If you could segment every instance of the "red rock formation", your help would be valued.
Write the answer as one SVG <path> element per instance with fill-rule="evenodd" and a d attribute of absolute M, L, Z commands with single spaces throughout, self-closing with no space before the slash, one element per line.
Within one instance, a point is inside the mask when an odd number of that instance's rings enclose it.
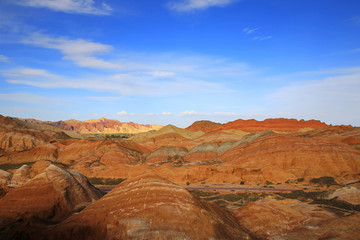
<path fill-rule="evenodd" d="M 169 133 L 146 139 L 142 144 L 147 147 L 154 150 L 164 146 L 175 146 L 189 148 L 195 145 L 192 141 L 184 137 L 177 133 Z"/>
<path fill-rule="evenodd" d="M 356 205 L 360 205 L 360 189 L 359 189 L 355 187 L 346 187 L 338 189 L 330 194 L 329 193 L 328 199 L 332 199 L 335 198 L 338 200 L 345 201 L 351 204 Z"/>
<path fill-rule="evenodd" d="M 242 169 L 252 170 L 256 171 L 258 177 L 271 181 L 280 182 L 289 179 L 303 178 L 308 179 L 324 176 L 339 176 L 359 172 L 360 170 L 360 152 L 348 145 L 332 139 L 319 137 L 302 137 L 289 135 L 273 134 L 269 134 L 258 138 L 250 143 L 246 142 L 232 148 L 219 157 L 222 161 Z"/>
<path fill-rule="evenodd" d="M 170 163 L 174 165 L 180 165 L 184 162 L 184 158 L 188 151 L 186 148 L 182 147 L 173 147 L 170 146 L 166 147 L 161 147 L 155 151 L 149 154 L 146 159 L 146 163 L 149 165 L 159 165 L 165 163 Z"/>
<path fill-rule="evenodd" d="M 47 142 L 53 139 L 60 138 L 71 138 L 63 132 L 59 132 L 47 130 L 39 130 L 28 128 L 24 125 L 21 124 L 21 121 L 8 117 L 4 117 L 0 114 L 0 149 L 7 153 L 29 150 L 39 145 Z"/>
<path fill-rule="evenodd" d="M 20 168 L 16 170 L 11 180 L 11 184 L 20 185 L 24 184 L 25 183 L 30 180 L 30 167 L 28 165 L 24 165 L 20 167 Z"/>
<path fill-rule="evenodd" d="M 315 120 L 308 120 L 308 121 L 292 119 L 276 118 L 278 119 L 267 119 L 263 121 L 258 121 L 253 119 L 249 120 L 244 120 L 240 119 L 235 121 L 226 123 L 220 128 L 221 130 L 236 129 L 242 130 L 248 132 L 252 132 L 272 130 L 276 131 L 287 132 L 295 131 L 304 128 L 311 128 L 315 129 L 328 127 L 329 125 L 319 121 Z"/>
<path fill-rule="evenodd" d="M 276 200 L 272 198 L 269 198 L 261 200 L 255 202 L 246 204 L 237 210 L 233 211 L 234 216 L 237 218 L 242 226 L 261 237 L 268 239 L 278 238 L 283 239 L 282 237 L 293 230 L 305 226 L 311 228 L 323 221 L 336 218 L 336 215 L 325 210 L 315 205 L 312 205 L 295 200 Z"/>
<path fill-rule="evenodd" d="M 4 188 L 10 183 L 12 176 L 12 174 L 6 171 L 0 169 L 0 188 Z"/>
<path fill-rule="evenodd" d="M 195 139 L 192 141 L 198 144 L 207 143 L 217 143 L 217 144 L 221 143 L 237 141 L 241 140 L 243 136 L 240 136 L 222 131 L 220 130 L 216 130 L 218 131 L 213 131 L 206 133 L 203 135 Z M 247 135 L 247 133 L 243 134 L 246 135 Z"/>
<path fill-rule="evenodd" d="M 345 216 L 331 219 L 323 221 L 316 225 L 310 227 L 306 226 L 298 228 L 287 234 L 282 236 L 282 239 L 287 240 L 298 240 L 309 239 L 313 240 L 322 239 L 348 239 L 350 240 L 355 239 L 359 239 L 360 233 L 360 213 L 358 212 Z"/>
<path fill-rule="evenodd" d="M 213 122 L 204 120 L 200 121 L 197 121 L 195 122 L 191 125 L 186 128 L 186 129 L 191 131 L 193 132 L 202 131 L 206 133 L 212 131 L 219 129 L 223 124 Z"/>
<path fill-rule="evenodd" d="M 210 163 L 215 161 L 218 160 L 218 155 L 217 153 L 218 145 L 214 144 L 201 144 L 191 149 L 185 158 L 185 161 L 192 163 Z"/>
<path fill-rule="evenodd" d="M 117 120 L 108 119 L 104 118 L 99 119 L 93 119 L 85 121 L 70 120 L 53 122 L 47 121 L 42 121 L 34 119 L 21 119 L 27 122 L 33 124 L 46 124 L 60 128 L 64 130 L 73 131 L 84 134 L 93 133 L 135 133 L 146 132 L 152 130 L 158 130 L 163 126 L 155 125 L 148 125 L 134 123 L 132 122 L 124 123 Z"/>
<path fill-rule="evenodd" d="M 100 200 L 92 204 L 78 214 L 72 216 L 45 233 L 45 239 L 111 239 L 187 239 L 251 239 L 250 235 L 244 231 L 235 218 L 217 206 L 203 201 L 192 195 L 185 189 L 155 175 L 143 175 L 136 178 L 124 182 L 119 185 Z"/>
<path fill-rule="evenodd" d="M 21 219 L 28 219 L 32 217 L 36 217 L 47 220 L 52 220 L 56 221 L 63 220 L 74 212 L 82 208 L 88 204 L 98 199 L 102 196 L 101 192 L 90 184 L 85 177 L 76 173 L 72 173 L 65 171 L 54 165 L 50 165 L 44 172 L 38 175 L 21 186 L 11 191 L 0 200 L 0 226 L 2 227 L 15 222 Z"/>

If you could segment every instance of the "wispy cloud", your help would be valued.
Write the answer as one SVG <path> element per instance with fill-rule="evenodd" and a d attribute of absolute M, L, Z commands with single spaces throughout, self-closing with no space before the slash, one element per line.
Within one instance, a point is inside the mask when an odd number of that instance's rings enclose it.
<path fill-rule="evenodd" d="M 129 113 L 126 111 L 122 111 L 117 113 L 116 114 L 116 115 L 121 116 L 137 116 L 135 115 L 140 116 L 171 116 L 174 114 L 170 112 L 153 113 Z"/>
<path fill-rule="evenodd" d="M 174 114 L 170 112 L 162 112 L 160 113 L 146 113 L 142 115 L 149 116 L 170 116 Z"/>
<path fill-rule="evenodd" d="M 9 83 L 29 85 L 41 88 L 72 88 L 119 93 L 124 96 L 134 95 L 155 96 L 186 93 L 218 92 L 233 92 L 230 88 L 226 87 L 226 83 L 255 73 L 246 63 L 233 61 L 229 59 L 203 55 L 186 55 L 178 53 L 148 53 L 121 52 L 121 58 L 116 57 L 120 54 L 112 46 L 83 39 L 70 39 L 66 37 L 51 37 L 47 35 L 36 33 L 24 38 L 21 43 L 59 51 L 65 61 L 69 60 L 77 66 L 95 69 L 109 70 L 107 72 L 101 71 L 89 73 L 85 76 L 75 77 L 68 74 L 61 75 L 52 73 L 43 69 L 21 67 L 0 72 Z M 105 100 L 112 100 L 109 98 L 100 98 L 92 97 L 92 99 Z M 106 57 L 111 60 L 101 59 Z M 221 78 L 222 82 L 217 81 Z"/>
<path fill-rule="evenodd" d="M 255 36 L 257 37 L 253 37 L 252 40 L 258 41 L 262 41 L 271 39 L 273 37 L 271 36 L 267 36 L 263 37 Z"/>
<path fill-rule="evenodd" d="M 241 113 L 231 112 L 211 112 L 213 113 L 205 112 L 197 112 L 193 110 L 187 110 L 185 111 L 180 113 L 177 115 L 181 117 L 186 116 L 199 116 L 206 117 L 219 117 L 219 116 L 223 117 L 227 116 L 228 117 L 239 117 L 245 115 Z"/>
<path fill-rule="evenodd" d="M 193 55 L 191 56 L 173 53 L 140 54 L 136 53 L 122 53 L 123 59 L 117 59 L 105 60 L 98 57 L 105 54 L 116 52 L 113 46 L 82 39 L 70 39 L 66 37 L 52 37 L 42 34 L 35 33 L 25 38 L 21 42 L 23 43 L 45 48 L 58 50 L 64 55 L 63 59 L 71 61 L 78 66 L 96 69 L 105 69 L 114 71 L 131 72 L 154 78 L 178 78 L 186 74 L 189 77 L 203 76 L 207 75 L 216 76 L 242 76 L 250 74 L 249 67 L 246 63 L 240 62 L 232 62 L 228 59 L 224 59 L 210 56 Z"/>
<path fill-rule="evenodd" d="M 346 54 L 359 53 L 360 52 L 360 48 L 355 48 L 357 49 L 352 49 L 345 51 L 341 52 Z"/>
<path fill-rule="evenodd" d="M 10 61 L 9 57 L 8 57 L 4 55 L 0 55 L 0 62 L 7 63 L 11 62 Z"/>
<path fill-rule="evenodd" d="M 157 71 L 155 72 L 151 72 L 147 73 L 155 77 L 166 77 L 173 76 L 177 73 L 171 72 L 161 72 Z"/>
<path fill-rule="evenodd" d="M 121 116 L 134 116 L 137 114 L 133 113 L 129 113 L 126 111 L 121 111 L 117 113 L 116 114 L 116 115 Z"/>
<path fill-rule="evenodd" d="M 29 104 L 45 105 L 53 103 L 53 99 L 46 97 L 30 93 L 24 92 L 17 92 L 13 93 L 0 93 L 0 100 L 4 101 L 17 102 Z"/>
<path fill-rule="evenodd" d="M 2 73 L 8 83 L 28 85 L 41 88 L 64 88 L 83 89 L 96 91 L 115 92 L 125 96 L 135 95 L 148 96 L 160 96 L 184 93 L 215 92 L 225 92 L 230 91 L 218 83 L 214 83 L 197 80 L 187 79 L 172 79 L 161 81 L 147 76 L 140 73 L 128 74 L 99 75 L 95 75 L 91 77 L 81 78 L 71 78 L 54 74 L 42 69 L 20 68 L 9 70 Z"/>
<path fill-rule="evenodd" d="M 181 0 L 179 1 L 173 1 L 168 4 L 169 8 L 176 11 L 183 12 L 191 11 L 196 10 L 201 10 L 206 9 L 210 7 L 224 7 L 233 3 L 237 1 L 238 0 Z"/>
<path fill-rule="evenodd" d="M 99 100 L 103 101 L 118 100 L 124 98 L 120 96 L 90 96 L 85 98 L 88 98 L 86 99 Z"/>
<path fill-rule="evenodd" d="M 360 89 L 360 70 L 356 72 L 348 73 L 337 76 L 331 76 L 315 80 L 299 81 L 296 82 L 291 85 L 278 89 L 273 93 L 268 95 L 267 101 L 273 104 L 274 107 L 283 112 L 292 112 L 292 117 L 315 118 L 337 124 L 351 123 L 356 123 L 360 126 L 360 109 L 355 106 L 360 106 L 360 99 L 359 95 Z"/>
<path fill-rule="evenodd" d="M 110 6 L 105 3 L 100 3 L 102 4 L 97 3 L 93 0 L 16 0 L 15 3 L 19 5 L 41 8 L 46 8 L 50 9 L 54 11 L 69 13 L 83 14 L 100 15 L 107 15 L 111 14 L 112 10 Z"/>
<path fill-rule="evenodd" d="M 243 32 L 247 34 L 251 34 L 258 30 L 260 28 L 245 28 L 244 27 Z"/>
<path fill-rule="evenodd" d="M 248 28 L 244 28 L 242 31 L 247 35 L 253 34 L 259 30 L 261 28 L 252 28 L 246 27 Z M 273 37 L 270 35 L 266 36 L 255 36 L 251 38 L 252 40 L 257 41 L 262 41 L 271 39 Z"/>
<path fill-rule="evenodd" d="M 77 39 L 73 40 L 63 37 L 55 38 L 45 35 L 37 33 L 27 37 L 21 41 L 22 43 L 41 47 L 45 48 L 58 50 L 64 55 L 64 59 L 69 60 L 82 67 L 94 68 L 99 69 L 115 69 L 119 67 L 119 65 L 96 57 L 96 56 L 101 55 L 107 53 L 113 49 L 112 46 L 94 42 L 81 39 Z"/>
<path fill-rule="evenodd" d="M 360 24 L 360 16 L 356 16 L 352 18 L 351 17 L 350 21 L 356 24 Z"/>

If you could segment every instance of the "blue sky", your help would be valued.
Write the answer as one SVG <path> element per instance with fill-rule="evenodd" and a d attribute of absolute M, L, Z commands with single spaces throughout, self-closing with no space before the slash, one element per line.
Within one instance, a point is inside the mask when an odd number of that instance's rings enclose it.
<path fill-rule="evenodd" d="M 356 0 L 162 0 L 155 1 L 135 0 L 1 0 L 0 5 L 0 114 L 4 115 L 45 120 L 89 119 L 103 117 L 125 121 L 156 124 L 173 124 L 184 127 L 196 120 L 206 119 L 218 122 L 225 122 L 241 118 L 262 120 L 266 118 L 285 117 L 301 119 L 318 119 L 330 124 L 350 124 L 360 127 L 360 2 Z"/>

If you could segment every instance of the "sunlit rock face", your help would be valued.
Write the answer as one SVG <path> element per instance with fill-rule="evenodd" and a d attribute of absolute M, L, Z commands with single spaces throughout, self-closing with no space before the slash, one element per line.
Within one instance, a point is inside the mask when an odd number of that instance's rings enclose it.
<path fill-rule="evenodd" d="M 219 128 L 223 130 L 230 129 L 239 129 L 248 132 L 255 132 L 271 130 L 283 132 L 289 132 L 298 130 L 303 128 L 307 128 L 316 129 L 328 127 L 329 125 L 319 121 L 315 120 L 311 120 L 307 121 L 302 120 L 279 118 L 273 119 L 267 119 L 263 121 L 258 121 L 253 119 L 247 120 L 239 119 L 225 124 Z"/>
<path fill-rule="evenodd" d="M 135 123 L 131 122 L 121 122 L 117 120 L 102 118 L 98 119 L 94 119 L 83 121 L 72 120 L 52 122 L 48 121 L 41 121 L 33 119 L 24 119 L 24 121 L 34 124 L 45 124 L 53 126 L 60 128 L 64 130 L 73 131 L 83 134 L 96 133 L 137 133 L 160 129 L 162 126 L 158 125 L 140 124 Z"/>
<path fill-rule="evenodd" d="M 119 185 L 100 200 L 92 204 L 78 214 L 74 215 L 45 233 L 47 239 L 252 239 L 250 235 L 244 231 L 235 218 L 217 206 L 203 201 L 192 195 L 185 189 L 155 175 L 143 175 L 124 182 Z"/>
<path fill-rule="evenodd" d="M 221 161 L 230 165 L 236 166 L 242 169 L 254 170 L 258 170 L 258 176 L 265 180 L 277 182 L 283 182 L 289 179 L 303 178 L 308 179 L 317 178 L 323 176 L 331 176 L 336 177 L 354 173 L 360 171 L 360 152 L 352 147 L 335 139 L 323 137 L 305 137 L 285 134 L 268 134 L 258 138 L 250 143 L 246 142 L 232 148 L 219 157 Z"/>
<path fill-rule="evenodd" d="M 70 172 L 64 170 L 54 165 L 49 165 L 44 171 L 25 183 L 21 186 L 12 190 L 0 200 L 0 226 L 4 226 L 19 221 L 25 221 L 31 218 L 37 218 L 45 220 L 58 221 L 62 220 L 71 215 L 73 212 L 83 208 L 89 204 L 99 199 L 103 195 L 101 191 L 97 189 L 89 183 L 85 176 L 78 173 Z"/>
<path fill-rule="evenodd" d="M 186 129 L 191 131 L 193 132 L 202 131 L 206 133 L 209 132 L 216 130 L 222 126 L 224 125 L 222 124 L 209 121 L 204 121 L 204 120 L 202 121 L 197 121 L 195 122 L 191 125 L 186 128 Z"/>

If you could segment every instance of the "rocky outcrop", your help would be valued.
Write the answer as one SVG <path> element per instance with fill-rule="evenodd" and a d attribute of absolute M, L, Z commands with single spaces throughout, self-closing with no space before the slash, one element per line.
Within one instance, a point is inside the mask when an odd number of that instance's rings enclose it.
<path fill-rule="evenodd" d="M 204 120 L 200 121 L 197 121 L 195 122 L 191 125 L 186 128 L 186 129 L 191 131 L 194 132 L 201 131 L 206 133 L 209 132 L 219 129 L 223 124 L 213 122 Z"/>
<path fill-rule="evenodd" d="M 332 199 L 336 198 L 338 200 L 344 201 L 354 205 L 360 205 L 360 189 L 350 186 L 348 187 L 344 187 L 336 190 L 330 194 L 329 193 L 328 199 Z"/>
<path fill-rule="evenodd" d="M 62 131 L 42 130 L 32 129 L 28 127 L 20 121 L 16 119 L 0 115 L 0 149 L 7 153 L 29 150 L 37 146 L 47 142 L 53 139 L 60 138 L 71 138 Z"/>
<path fill-rule="evenodd" d="M 331 219 L 323 221 L 316 225 L 312 226 L 306 226 L 298 228 L 291 232 L 283 236 L 282 235 L 282 239 L 287 240 L 300 240 L 307 239 L 311 240 L 326 239 L 335 239 L 340 240 L 347 239 L 351 240 L 354 239 L 358 239 L 360 235 L 360 227 L 359 229 L 360 221 L 360 213 L 358 212 L 349 215 Z"/>
<path fill-rule="evenodd" d="M 43 239 L 103 239 L 160 239 L 251 239 L 251 237 L 240 225 L 235 218 L 217 206 L 203 201 L 192 195 L 185 189 L 157 176 L 146 174 L 124 182 L 119 185 L 100 200 L 92 204 L 78 214 L 72 216 L 56 226 L 47 231 Z"/>
<path fill-rule="evenodd" d="M 4 188 L 10 183 L 12 176 L 12 174 L 6 171 L 0 169 L 0 188 Z"/>
<path fill-rule="evenodd" d="M 17 169 L 12 177 L 11 184 L 20 185 L 21 185 L 25 183 L 30 180 L 30 167 L 28 165 L 24 165 Z"/>
<path fill-rule="evenodd" d="M 5 227 L 20 220 L 23 221 L 35 217 L 46 220 L 59 221 L 64 219 L 76 211 L 83 208 L 90 203 L 102 197 L 102 193 L 90 184 L 84 176 L 77 173 L 68 172 L 54 165 L 50 165 L 45 171 L 39 174 L 21 186 L 12 190 L 0 200 L 0 226 Z"/>
<path fill-rule="evenodd" d="M 315 226 L 325 220 L 336 218 L 336 215 L 321 208 L 315 205 L 311 205 L 295 200 L 285 199 L 287 200 L 277 200 L 273 198 L 265 198 L 265 199 L 246 204 L 237 210 L 233 211 L 233 215 L 237 218 L 242 226 L 261 237 L 268 239 L 283 239 L 282 236 L 298 228 L 306 226 L 310 228 Z"/>
<path fill-rule="evenodd" d="M 160 129 L 163 126 L 155 125 L 149 125 L 139 124 L 131 122 L 126 122 L 126 123 L 115 120 L 103 118 L 98 119 L 94 119 L 83 121 L 72 120 L 52 122 L 50 121 L 43 121 L 32 119 L 22 119 L 26 122 L 33 124 L 45 124 L 57 127 L 64 130 L 70 131 L 74 131 L 82 134 L 97 133 L 137 133 Z"/>
<path fill-rule="evenodd" d="M 339 176 L 359 172 L 360 170 L 360 152 L 348 145 L 330 138 L 316 137 L 303 137 L 279 134 L 269 134 L 257 138 L 250 142 L 244 142 L 232 148 L 219 157 L 222 161 L 242 169 L 252 170 L 256 171 L 258 176 L 269 181 L 279 182 L 283 182 L 289 179 L 294 179 L 301 178 L 310 179 L 325 176 Z"/>
<path fill-rule="evenodd" d="M 276 131 L 285 132 L 290 132 L 302 129 L 303 128 L 308 128 L 312 129 L 325 128 L 330 126 L 320 121 L 314 120 L 308 120 L 308 121 L 292 119 L 275 118 L 273 119 L 267 119 L 263 121 L 258 121 L 253 119 L 249 120 L 245 120 L 239 119 L 225 124 L 219 129 L 223 130 L 236 129 L 242 130 L 248 132 L 252 132 L 272 130 Z"/>
<path fill-rule="evenodd" d="M 168 146 L 170 147 L 161 147 L 147 156 L 146 161 L 147 165 L 158 165 L 166 163 L 170 163 L 174 165 L 180 165 L 184 162 L 184 158 L 188 151 L 186 148 L 182 147 L 174 147 Z"/>
<path fill-rule="evenodd" d="M 218 160 L 218 152 L 217 154 L 218 146 L 215 144 L 200 144 L 190 150 L 188 154 L 186 155 L 185 159 L 187 162 L 194 163 L 199 163 L 203 164 L 207 163 L 211 163 Z"/>

